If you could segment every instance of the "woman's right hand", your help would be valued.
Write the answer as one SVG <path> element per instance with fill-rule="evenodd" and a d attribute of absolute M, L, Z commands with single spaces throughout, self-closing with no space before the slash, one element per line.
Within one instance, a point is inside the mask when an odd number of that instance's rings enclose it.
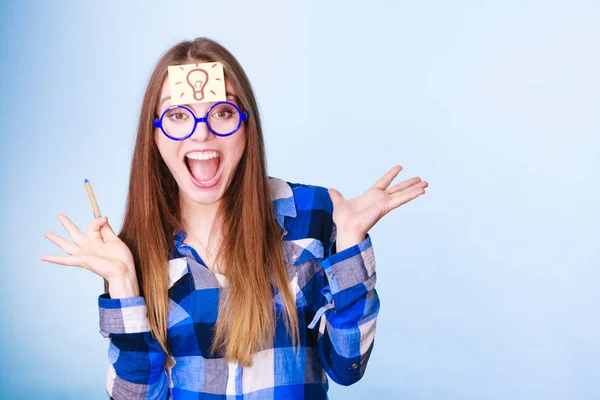
<path fill-rule="evenodd" d="M 100 276 L 121 292 L 119 297 L 127 297 L 140 296 L 136 276 L 133 255 L 125 243 L 115 234 L 106 217 L 100 217 L 91 221 L 87 226 L 88 238 L 84 235 L 74 223 L 65 215 L 59 213 L 58 218 L 73 240 L 72 242 L 52 232 L 46 232 L 45 237 L 67 252 L 69 256 L 42 255 L 40 260 L 62 265 L 82 267 Z M 111 298 L 114 296 L 111 289 Z"/>

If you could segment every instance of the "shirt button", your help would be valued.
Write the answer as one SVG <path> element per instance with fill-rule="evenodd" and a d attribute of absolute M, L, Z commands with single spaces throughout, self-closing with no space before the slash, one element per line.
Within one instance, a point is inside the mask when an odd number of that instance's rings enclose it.
<path fill-rule="evenodd" d="M 292 259 L 295 260 L 299 257 L 297 256 L 299 255 L 295 254 L 293 256 L 292 254 Z"/>
<path fill-rule="evenodd" d="M 353 363 L 351 367 L 353 369 L 357 369 L 358 368 L 358 364 L 357 363 Z"/>
<path fill-rule="evenodd" d="M 332 279 L 333 281 L 334 277 L 333 273 L 329 273 L 328 276 L 331 281 Z"/>

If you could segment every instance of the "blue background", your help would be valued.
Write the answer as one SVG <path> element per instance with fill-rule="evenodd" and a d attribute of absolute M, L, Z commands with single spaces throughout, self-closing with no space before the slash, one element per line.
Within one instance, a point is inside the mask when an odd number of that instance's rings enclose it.
<path fill-rule="evenodd" d="M 228 47 L 244 66 L 258 97 L 266 138 L 269 174 L 291 181 L 336 187 L 348 198 L 359 195 L 396 163 L 405 167 L 398 180 L 418 176 L 430 183 L 427 194 L 387 215 L 371 231 L 378 267 L 378 288 L 382 304 L 375 347 L 363 380 L 348 388 L 331 384 L 332 399 L 597 399 L 600 395 L 600 319 L 598 313 L 600 278 L 600 135 L 600 51 L 600 4 L 596 1 L 469 1 L 267 2 L 254 0 L 247 2 L 85 2 L 5 1 L 1 2 L 0 190 L 0 264 L 2 271 L 0 298 L 0 399 L 105 399 L 108 341 L 99 335 L 97 297 L 102 291 L 102 279 L 82 269 L 40 262 L 41 254 L 66 254 L 43 236 L 48 230 L 69 237 L 55 216 L 64 212 L 82 229 L 93 218 L 83 179 L 91 181 L 101 209 L 118 232 L 122 220 L 137 119 L 146 82 L 161 53 L 178 41 L 206 35 Z"/>

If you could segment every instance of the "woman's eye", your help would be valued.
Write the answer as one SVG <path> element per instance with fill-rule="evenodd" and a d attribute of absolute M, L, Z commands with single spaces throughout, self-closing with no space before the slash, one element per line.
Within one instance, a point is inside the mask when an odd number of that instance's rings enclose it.
<path fill-rule="evenodd" d="M 220 118 L 225 118 L 230 116 L 232 114 L 230 113 L 225 111 L 221 111 L 214 114 L 215 117 Z"/>
<path fill-rule="evenodd" d="M 222 109 L 215 111 L 212 115 L 216 118 L 230 118 L 233 114 L 232 110 L 226 109 Z"/>
<path fill-rule="evenodd" d="M 180 121 L 187 119 L 188 117 L 186 114 L 186 113 L 179 111 L 174 111 L 167 114 L 167 117 L 174 120 L 182 120 Z"/>

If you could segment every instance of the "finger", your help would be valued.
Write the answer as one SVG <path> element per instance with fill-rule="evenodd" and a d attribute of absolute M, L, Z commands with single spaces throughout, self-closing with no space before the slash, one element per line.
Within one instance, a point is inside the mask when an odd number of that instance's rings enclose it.
<path fill-rule="evenodd" d="M 75 244 L 73 242 L 69 241 L 62 237 L 52 232 L 46 232 L 45 237 L 54 243 L 58 246 L 63 250 L 69 254 L 74 254 L 78 252 L 80 248 Z"/>
<path fill-rule="evenodd" d="M 64 256 L 46 255 L 42 255 L 41 261 L 53 263 L 66 266 L 75 266 L 80 267 L 85 269 L 89 269 L 87 264 L 83 263 L 79 257 L 75 256 Z"/>
<path fill-rule="evenodd" d="M 385 190 L 402 169 L 403 168 L 399 165 L 398 165 L 394 167 L 375 183 L 374 187 L 383 190 Z"/>
<path fill-rule="evenodd" d="M 424 188 L 428 186 L 428 183 L 425 181 L 421 181 L 420 177 L 414 177 L 412 178 L 407 180 L 390 187 L 386 190 L 389 194 L 392 194 L 406 189 L 414 186 L 415 187 L 419 187 Z"/>
<path fill-rule="evenodd" d="M 101 226 L 101 233 L 105 241 L 117 240 L 121 240 L 120 239 L 115 233 L 112 227 L 108 221 L 108 217 L 105 216 L 105 221 L 103 226 Z"/>
<path fill-rule="evenodd" d="M 413 188 L 413 189 L 401 191 L 402 192 L 397 192 L 391 195 L 391 198 L 388 203 L 389 209 L 390 211 L 404 204 L 425 193 L 425 190 L 421 188 Z"/>
<path fill-rule="evenodd" d="M 87 229 L 88 237 L 91 242 L 97 242 L 101 244 L 105 242 L 102 235 L 100 226 L 105 222 L 106 217 L 98 217 L 93 220 L 88 224 Z"/>
<path fill-rule="evenodd" d="M 59 220 L 68 232 L 71 237 L 72 237 L 74 242 L 79 246 L 83 246 L 87 240 L 85 236 L 79 229 L 67 216 L 63 214 L 59 214 L 58 217 Z"/>
<path fill-rule="evenodd" d="M 343 196 L 338 190 L 331 188 L 327 190 L 331 198 L 333 205 L 334 208 L 339 203 L 345 200 Z"/>

